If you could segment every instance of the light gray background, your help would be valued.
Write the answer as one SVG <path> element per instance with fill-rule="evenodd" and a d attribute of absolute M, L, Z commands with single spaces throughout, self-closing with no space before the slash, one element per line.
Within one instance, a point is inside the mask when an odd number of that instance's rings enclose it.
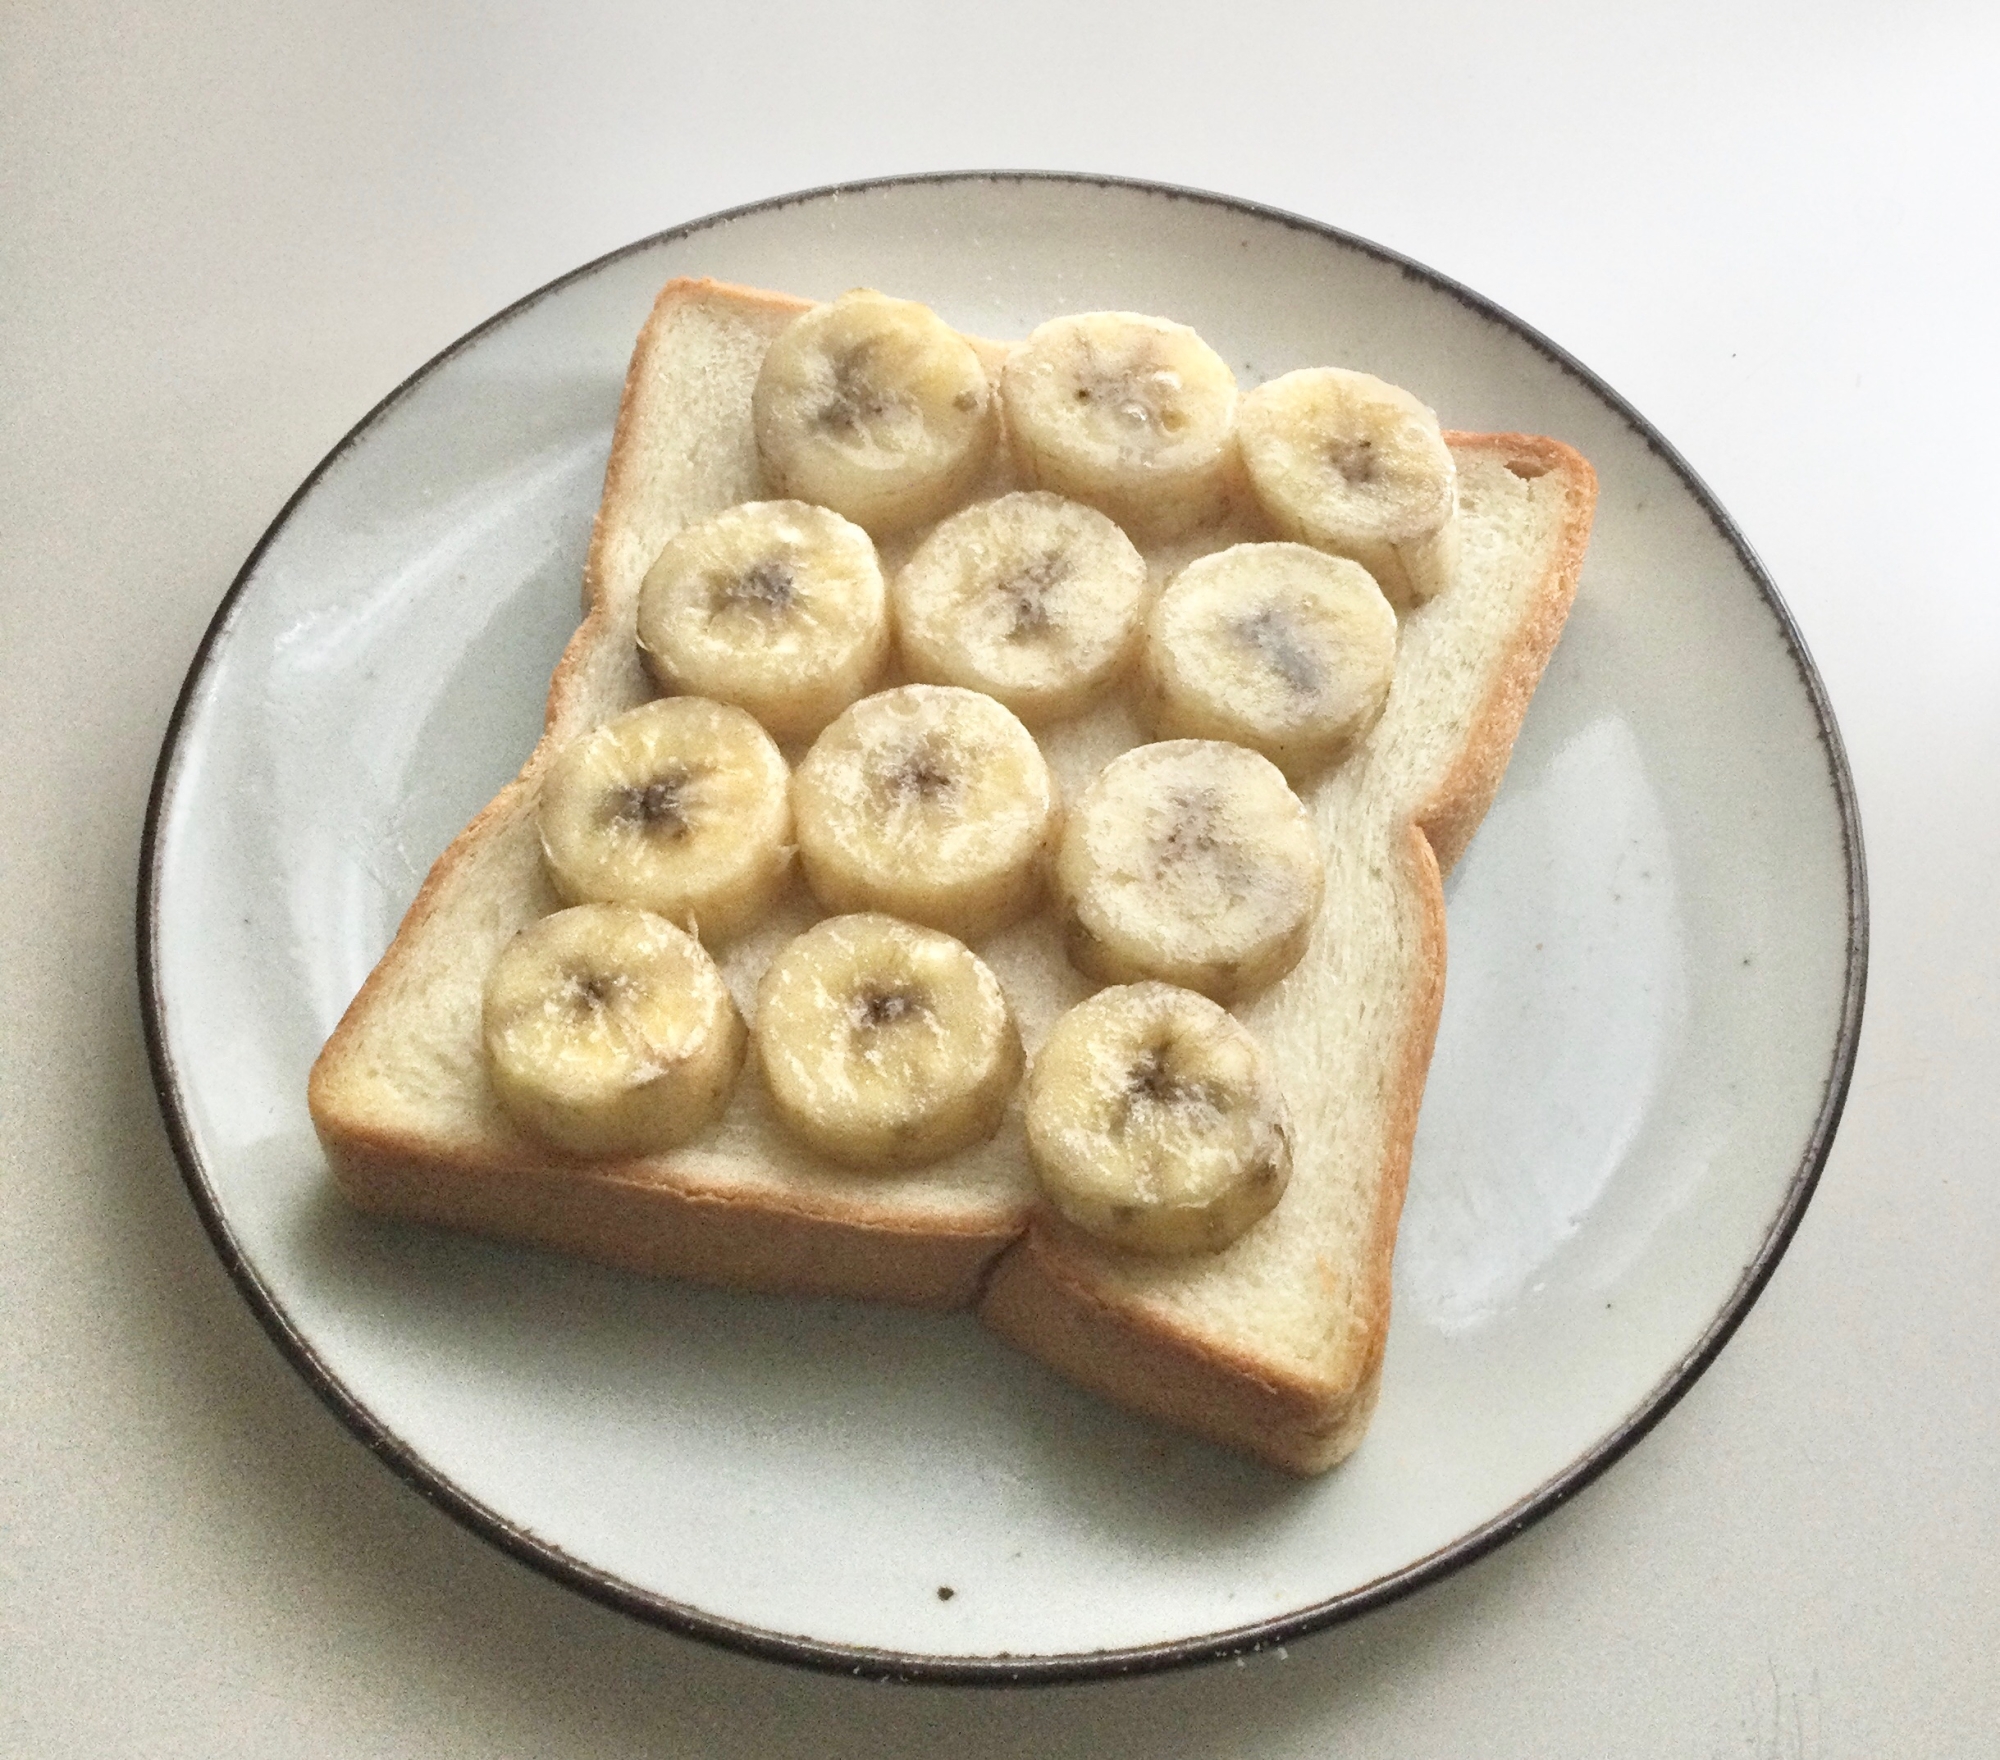
<path fill-rule="evenodd" d="M 2000 524 L 1981 447 L 1995 397 L 1999 24 L 1975 5 L 1605 7 L 955 4 L 187 5 L 150 9 L 15 2 L 0 17 L 0 972 L 0 1751 L 41 1756 L 1242 1755 L 1952 1756 L 1990 1753 L 2000 1715 L 2000 1430 L 1993 1405 L 2000 1215 L 1993 1179 L 2000 968 L 1989 907 L 2000 848 Z M 1875 947 L 1864 1049 L 1840 1142 L 1790 1255 L 1720 1361 L 1638 1451 L 1541 1528 L 1440 1587 L 1276 1657 L 1142 1682 L 1021 1693 L 861 1686 L 741 1660 L 636 1625 L 533 1577 L 421 1504 L 344 1433 L 273 1352 L 206 1246 L 156 1119 L 137 1022 L 129 919 L 150 766 L 182 673 L 228 579 L 295 484 L 376 398 L 464 329 L 551 276 L 632 238 L 735 202 L 846 177 L 995 164 L 1157 176 L 1293 208 L 1407 252 L 1495 298 L 1578 354 L 1649 415 L 1718 491 L 1778 579 L 1824 672 L 1854 760 L 1870 847 Z"/>

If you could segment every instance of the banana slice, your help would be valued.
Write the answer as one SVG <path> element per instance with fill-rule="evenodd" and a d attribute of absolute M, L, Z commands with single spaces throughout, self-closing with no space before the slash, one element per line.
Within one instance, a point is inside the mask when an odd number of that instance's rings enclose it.
<path fill-rule="evenodd" d="M 1177 1255 L 1225 1247 L 1276 1206 L 1291 1172 L 1291 1132 L 1284 1098 L 1256 1037 L 1218 1005 L 1183 988 L 1146 982 L 1100 991 L 1059 1018 L 1037 1055 L 1025 1091 L 1029 1150 L 1043 1191 L 1058 1211 L 1077 1226 L 1112 1244 L 1143 1253 Z"/>
<path fill-rule="evenodd" d="M 712 939 L 728 937 L 761 917 L 784 884 L 789 860 L 790 812 L 785 761 L 768 735 L 741 709 L 693 697 L 657 699 L 616 717 L 561 749 L 545 778 L 538 817 L 547 866 L 559 893 L 571 901 L 637 904 Z"/>
<path fill-rule="evenodd" d="M 1240 445 L 1254 495 L 1279 534 L 1352 559 L 1369 569 L 1392 602 L 1403 607 L 1424 602 L 1446 587 L 1456 567 L 1459 545 L 1455 465 L 1434 413 L 1407 391 L 1365 373 L 1323 367 L 1290 372 L 1246 396 L 1237 419 Z"/>
<path fill-rule="evenodd" d="M 1031 725 L 1074 714 L 1117 679 L 1132 654 L 1148 580 L 1144 559 L 1115 523 L 1097 510 L 1048 492 L 1017 492 L 969 508 L 938 525 L 897 574 L 892 593 L 905 668 L 917 679 L 986 692 Z"/>
<path fill-rule="evenodd" d="M 1178 740 L 1135 747 L 1107 765 L 1076 801 L 1064 829 L 1053 869 L 1070 960 L 1082 973 L 1112 984 L 1153 977 L 1227 1002 L 1262 989 L 1288 972 L 1305 951 L 1324 888 L 1324 866 L 1310 817 L 1275 765 L 1245 747 L 1213 741 Z"/>
<path fill-rule="evenodd" d="M 1192 329 L 1166 320 L 1123 313 L 1093 313 L 1058 318 L 1040 326 L 1010 355 L 1001 376 L 1001 397 L 1017 461 L 1034 484 L 1095 505 L 1138 534 L 1151 539 L 1173 538 L 1221 516 L 1238 463 L 1233 428 L 1237 388 L 1228 366 Z"/>
<path fill-rule="evenodd" d="M 797 501 L 743 503 L 683 531 L 667 543 L 644 579 L 637 608 L 637 640 L 663 690 L 708 698 L 743 708 L 779 739 L 808 738 L 874 685 L 889 654 L 887 594 L 874 547 L 865 530 L 829 510 Z"/>
<path fill-rule="evenodd" d="M 772 341 L 752 393 L 753 429 L 766 474 L 777 493 L 826 506 L 880 535 L 937 517 L 971 491 L 986 467 L 999 431 L 994 400 L 976 351 L 926 307 L 863 289 L 801 315 Z"/>
<path fill-rule="evenodd" d="M 539 920 L 508 943 L 489 976 L 484 993 L 483 1029 L 492 1086 L 505 1112 L 555 1147 L 586 1157 L 647 1154 L 687 1141 L 721 1113 L 742 1063 L 748 1035 L 713 960 L 695 940 L 658 915 L 624 905 L 590 904 L 569 908 Z"/>
<path fill-rule="evenodd" d="M 811 748 L 793 778 L 793 800 L 800 860 L 812 891 L 828 911 L 879 910 L 976 941 L 1035 906 L 1054 826 L 1055 794 L 1050 772 L 1034 739 L 1017 718 L 992 698 L 966 689 L 919 684 L 901 687 L 861 700 L 830 725 Z"/>
<path fill-rule="evenodd" d="M 1141 714 L 1157 736 L 1214 739 L 1246 745 L 1274 761 L 1295 783 L 1341 757 L 1379 718 L 1393 681 L 1398 630 L 1396 614 L 1366 569 L 1354 562 L 1294 543 L 1242 544 L 1191 562 L 1164 590 L 1147 615 L 1141 667 Z"/>
<path fill-rule="evenodd" d="M 939 1158 L 992 1135 L 1021 1074 L 1023 1059 L 1019 1035 L 1000 985 L 986 964 L 951 937 L 876 913 L 825 919 L 784 948 L 766 971 L 758 992 L 755 1034 L 765 1081 L 780 1114 L 795 1134 L 827 1156 L 862 1167 L 906 1167 Z"/>

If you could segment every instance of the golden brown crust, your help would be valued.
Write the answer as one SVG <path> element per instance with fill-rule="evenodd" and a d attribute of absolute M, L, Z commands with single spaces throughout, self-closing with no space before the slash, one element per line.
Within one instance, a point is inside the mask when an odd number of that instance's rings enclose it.
<path fill-rule="evenodd" d="M 1110 1301 L 1088 1275 L 1089 1248 L 1076 1252 L 1058 1223 L 1039 1215 L 1022 1241 L 1001 1257 L 979 1306 L 982 1321 L 1080 1385 L 1129 1408 L 1297 1473 L 1314 1473 L 1329 1466 L 1357 1442 L 1373 1400 L 1376 1377 L 1372 1371 L 1359 1386 L 1339 1393 L 1273 1371 L 1269 1365 L 1190 1334 L 1177 1333 Z"/>
<path fill-rule="evenodd" d="M 323 1140 L 337 1187 L 360 1210 L 549 1247 L 638 1273 L 676 1275 L 717 1285 L 783 1294 L 844 1296 L 941 1309 L 963 1308 L 973 1299 L 986 1267 L 1014 1233 L 938 1220 L 921 1229 L 898 1217 L 870 1219 L 860 1204 L 838 1212 L 803 1201 L 780 1207 L 700 1180 L 698 1168 L 643 1161 L 578 1166 L 536 1156 L 510 1162 L 455 1157 L 433 1146 L 351 1134 Z"/>

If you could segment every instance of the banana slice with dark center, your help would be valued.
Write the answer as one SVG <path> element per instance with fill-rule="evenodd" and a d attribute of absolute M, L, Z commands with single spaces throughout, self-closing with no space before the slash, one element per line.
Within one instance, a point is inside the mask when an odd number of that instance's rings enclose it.
<path fill-rule="evenodd" d="M 940 1158 L 992 1135 L 1019 1079 L 1023 1061 L 1019 1035 L 999 984 L 986 964 L 950 936 L 875 913 L 826 919 L 785 947 L 768 968 L 758 991 L 755 1034 L 766 1085 L 783 1120 L 801 1139 L 828 1156 L 862 1168 L 907 1167 Z"/>
<path fill-rule="evenodd" d="M 756 442 L 768 481 L 778 494 L 824 505 L 880 535 L 940 516 L 973 489 L 991 456 L 998 432 L 998 411 L 977 352 L 925 306 L 858 289 L 798 317 L 770 343 L 754 388 L 752 410 Z"/>
<path fill-rule="evenodd" d="M 829 911 L 880 910 L 975 941 L 1016 919 L 1037 904 L 1054 824 L 1055 793 L 1047 765 L 1032 735 L 1012 713 L 986 695 L 954 687 L 910 685 L 862 699 L 827 728 L 802 761 L 792 782 L 799 857 L 811 890 Z"/>
<path fill-rule="evenodd" d="M 787 876 L 791 824 L 787 765 L 769 736 L 745 710 L 699 698 L 676 697 L 657 700 L 619 715 L 561 749 L 544 779 L 538 819 L 547 866 L 559 893 L 573 902 L 627 902 L 655 912 L 715 941 L 754 924 L 773 903 Z"/>
<path fill-rule="evenodd" d="M 1037 328 L 1009 357 L 1001 377 L 1002 404 L 1017 463 L 1036 485 L 1096 506 L 1144 538 L 1165 539 L 1185 533 L 1222 515 L 1238 466 L 1233 424 L 1237 387 L 1228 366 L 1192 329 L 1166 320 L 1127 313 L 1090 313 L 1057 318 Z"/>
<path fill-rule="evenodd" d="M 742 708 L 779 739 L 808 739 L 877 682 L 890 650 L 887 595 L 873 543 L 860 527 L 824 508 L 797 501 L 743 503 L 685 530 L 668 542 L 644 579 L 638 603 L 636 636 L 655 677 L 666 691 L 715 699 Z"/>
<path fill-rule="evenodd" d="M 1324 889 L 1324 865 L 1310 816 L 1274 764 L 1243 746 L 1204 740 L 1177 740 L 1135 747 L 1105 767 L 1078 798 L 1063 829 L 1054 867 L 1069 957 L 1081 972 L 1110 984 L 1152 977 L 1227 1002 L 1262 990 L 1296 965 L 1308 943 Z"/>
<path fill-rule="evenodd" d="M 658 915 L 627 906 L 592 904 L 554 912 L 515 936 L 496 962 L 483 993 L 483 1033 L 492 1087 L 504 1111 L 531 1132 L 560 1149 L 587 1157 L 648 1154 L 686 1142 L 721 1113 L 739 1071 L 747 1043 L 743 1023 L 712 959 L 694 939 Z"/>
<path fill-rule="evenodd" d="M 1059 1018 L 1037 1055 L 1025 1091 L 1029 1149 L 1042 1189 L 1056 1209 L 1078 1227 L 1112 1244 L 1147 1254 L 1177 1255 L 1223 1248 L 1275 1207 L 1292 1170 L 1288 1110 L 1263 1049 L 1251 1032 L 1209 999 L 1169 984 L 1147 982 L 1100 991 Z"/>
<path fill-rule="evenodd" d="M 1244 464 L 1257 502 L 1281 535 L 1354 560 L 1370 571 L 1392 603 L 1405 607 L 1421 603 L 1445 588 L 1456 568 L 1459 546 L 1455 465 L 1434 413 L 1409 392 L 1365 373 L 1320 367 L 1288 373 L 1245 396 L 1237 419 Z"/>
<path fill-rule="evenodd" d="M 1372 577 L 1360 564 L 1293 543 L 1244 544 L 1195 560 L 1168 585 L 1148 613 L 1142 652 L 1141 713 L 1157 736 L 1229 740 L 1262 753 L 1298 782 L 1340 758 L 1379 719 L 1393 681 L 1398 630 L 1397 616 Z"/>
<path fill-rule="evenodd" d="M 1132 657 L 1147 583 L 1145 561 L 1120 528 L 1098 510 L 1049 492 L 1016 492 L 965 510 L 937 526 L 898 572 L 893 589 L 901 651 L 908 671 L 918 679 L 986 692 L 1031 725 L 1077 713 L 1113 684 Z"/>

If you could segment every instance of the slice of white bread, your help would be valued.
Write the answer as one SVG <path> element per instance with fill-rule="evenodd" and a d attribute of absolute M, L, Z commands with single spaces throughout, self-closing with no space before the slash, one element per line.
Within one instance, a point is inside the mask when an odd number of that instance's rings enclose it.
<path fill-rule="evenodd" d="M 480 1000 L 487 969 L 512 933 L 559 903 L 545 879 L 533 816 L 541 778 L 560 743 L 653 694 L 632 635 L 639 581 L 666 538 L 685 524 L 764 493 L 751 427 L 750 395 L 765 346 L 805 302 L 704 281 L 674 281 L 662 292 L 632 356 L 586 570 L 586 617 L 553 677 L 545 737 L 520 774 L 439 858 L 388 950 L 324 1048 L 310 1079 L 310 1109 L 339 1186 L 361 1208 L 550 1245 L 617 1265 L 745 1287 L 957 1307 L 978 1300 L 990 1324 L 1071 1375 L 1121 1401 L 1300 1471 L 1327 1466 L 1357 1440 L 1372 1401 L 1387 1320 L 1390 1258 L 1444 977 L 1441 868 L 1457 856 L 1485 811 L 1574 590 L 1595 490 L 1589 465 L 1556 441 L 1454 434 L 1466 526 L 1463 578 L 1405 621 L 1389 711 L 1355 757 L 1306 795 L 1328 842 L 1329 900 L 1307 959 L 1270 993 L 1239 1009 L 1277 1059 L 1297 1127 L 1294 1181 L 1277 1210 L 1226 1253 L 1178 1263 L 1125 1261 L 1038 1219 L 1017 1099 L 993 1141 L 913 1173 L 855 1173 L 807 1153 L 778 1126 L 752 1060 L 721 1120 L 686 1148 L 645 1160 L 567 1161 L 511 1126 L 491 1093 L 481 1048 Z M 984 943 L 1033 1051 L 1055 1016 L 1095 988 L 1071 969 L 1046 912 Z M 1044 749 L 1067 795 L 1143 735 L 1120 700 L 1043 735 Z M 719 952 L 724 974 L 747 1015 L 769 957 L 820 913 L 797 886 L 767 926 Z M 1158 580 L 1198 553 L 1269 533 L 1245 514 L 1147 558 Z M 1003 450 L 977 497 L 1017 486 Z M 892 570 L 920 533 L 883 548 Z M 1007 347 L 977 343 L 993 373 Z"/>

